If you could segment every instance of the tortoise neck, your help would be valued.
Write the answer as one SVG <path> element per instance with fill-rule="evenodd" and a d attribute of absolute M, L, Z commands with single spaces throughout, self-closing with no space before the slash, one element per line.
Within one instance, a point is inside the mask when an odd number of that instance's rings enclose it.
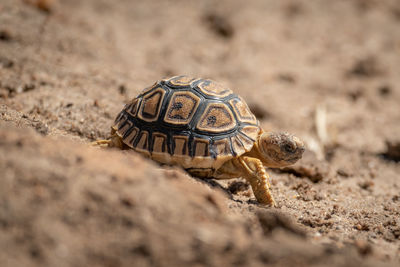
<path fill-rule="evenodd" d="M 265 167 L 270 167 L 275 168 L 280 167 L 280 166 L 276 164 L 276 162 L 266 155 L 264 151 L 262 149 L 260 144 L 262 140 L 261 139 L 263 135 L 264 131 L 261 131 L 257 138 L 257 139 L 254 143 L 254 145 L 251 151 L 249 151 L 247 155 L 250 156 L 260 159 Z"/>
<path fill-rule="evenodd" d="M 254 144 L 252 148 L 249 152 L 246 153 L 247 156 L 251 156 L 252 157 L 257 158 L 263 161 L 263 155 L 259 145 L 260 139 L 263 132 L 264 131 L 261 131 L 254 143 Z"/>

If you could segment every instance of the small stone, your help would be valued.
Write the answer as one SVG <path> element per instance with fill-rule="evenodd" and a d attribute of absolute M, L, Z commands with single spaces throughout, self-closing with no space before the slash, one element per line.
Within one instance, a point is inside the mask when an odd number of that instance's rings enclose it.
<path fill-rule="evenodd" d="M 360 240 L 356 240 L 354 243 L 357 249 L 360 254 L 361 255 L 366 256 L 364 255 L 368 255 L 372 253 L 372 246 L 366 241 Z"/>
<path fill-rule="evenodd" d="M 386 97 L 391 94 L 392 90 L 391 89 L 388 85 L 384 85 L 378 88 L 378 90 L 379 94 L 384 97 Z"/>
<path fill-rule="evenodd" d="M 2 66 L 4 68 L 12 68 L 14 66 L 14 62 L 12 60 L 2 57 L 0 57 L 0 66 Z"/>
<path fill-rule="evenodd" d="M 10 41 L 12 40 L 12 36 L 10 32 L 9 31 L 5 29 L 1 29 L 0 32 L 0 41 Z"/>
<path fill-rule="evenodd" d="M 205 20 L 209 25 L 210 29 L 220 36 L 227 39 L 233 37 L 234 33 L 234 29 L 232 25 L 229 20 L 225 17 L 221 15 L 213 13 L 212 13 L 205 15 Z"/>
<path fill-rule="evenodd" d="M 367 57 L 356 62 L 348 74 L 351 76 L 355 76 L 364 78 L 378 76 L 382 72 L 380 68 L 378 66 L 377 60 L 373 57 Z"/>
<path fill-rule="evenodd" d="M 126 86 L 122 84 L 122 86 L 121 84 L 118 88 L 119 93 L 122 95 L 126 95 L 127 90 Z"/>
<path fill-rule="evenodd" d="M 371 186 L 372 187 L 374 186 L 374 182 L 369 180 L 370 181 L 364 181 L 357 184 L 363 189 L 367 190 L 371 190 Z"/>
<path fill-rule="evenodd" d="M 400 141 L 395 140 L 397 141 L 386 141 L 386 150 L 382 153 L 379 155 L 383 156 L 384 159 L 396 162 L 400 162 Z"/>
<path fill-rule="evenodd" d="M 337 169 L 337 174 L 343 177 L 347 177 L 346 178 L 350 176 L 350 174 L 345 170 L 341 168 Z"/>

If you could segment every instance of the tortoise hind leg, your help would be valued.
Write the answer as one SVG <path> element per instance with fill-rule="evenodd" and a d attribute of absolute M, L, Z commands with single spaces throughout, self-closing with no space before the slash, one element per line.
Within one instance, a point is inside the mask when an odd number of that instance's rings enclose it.
<path fill-rule="evenodd" d="M 121 137 L 120 137 L 115 133 L 113 133 L 109 140 L 108 139 L 98 140 L 90 143 L 91 146 L 106 147 L 116 147 L 122 149 L 126 148 L 126 146 L 122 141 Z"/>
<path fill-rule="evenodd" d="M 91 146 L 106 147 L 108 147 L 110 145 L 111 141 L 110 139 L 103 139 L 101 140 L 97 140 L 90 143 Z"/>

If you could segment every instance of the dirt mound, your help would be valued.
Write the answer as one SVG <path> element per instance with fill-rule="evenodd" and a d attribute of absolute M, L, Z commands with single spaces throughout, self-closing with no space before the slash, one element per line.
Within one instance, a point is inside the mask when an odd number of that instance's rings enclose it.
<path fill-rule="evenodd" d="M 87 266 L 91 265 L 114 266 L 130 266 L 134 263 L 141 266 L 162 266 L 195 265 L 220 266 L 237 264 L 254 266 L 269 263 L 273 265 L 300 264 L 316 266 L 330 262 L 355 266 L 363 262 L 354 248 L 347 251 L 328 246 L 309 245 L 304 232 L 287 217 L 277 212 L 261 209 L 257 212 L 259 220 L 249 220 L 230 213 L 227 208 L 227 198 L 218 190 L 212 189 L 207 185 L 190 178 L 179 170 L 161 168 L 135 154 L 116 151 L 104 151 L 64 140 L 55 140 L 41 137 L 26 128 L 16 129 L 12 125 L 2 123 L 0 127 L 0 168 L 2 175 L 0 182 L 1 193 L 0 228 L 0 262 L 5 266 Z"/>

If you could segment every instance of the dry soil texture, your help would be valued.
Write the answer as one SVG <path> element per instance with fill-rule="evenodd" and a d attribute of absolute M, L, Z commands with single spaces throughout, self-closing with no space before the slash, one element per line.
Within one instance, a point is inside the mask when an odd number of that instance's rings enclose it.
<path fill-rule="evenodd" d="M 0 0 L 0 266 L 262 266 L 400 266 L 400 2 L 395 0 L 282 1 L 268 0 L 182 1 L 72 0 Z M 90 141 L 107 137 L 114 118 L 127 101 L 158 79 L 179 74 L 209 78 L 225 83 L 246 100 L 266 130 L 285 130 L 294 133 L 306 141 L 307 151 L 301 161 L 291 168 L 269 171 L 278 207 L 274 209 L 258 206 L 249 187 L 240 178 L 228 181 L 203 181 L 190 177 L 178 168 L 162 167 L 131 151 L 93 148 L 88 145 Z"/>

